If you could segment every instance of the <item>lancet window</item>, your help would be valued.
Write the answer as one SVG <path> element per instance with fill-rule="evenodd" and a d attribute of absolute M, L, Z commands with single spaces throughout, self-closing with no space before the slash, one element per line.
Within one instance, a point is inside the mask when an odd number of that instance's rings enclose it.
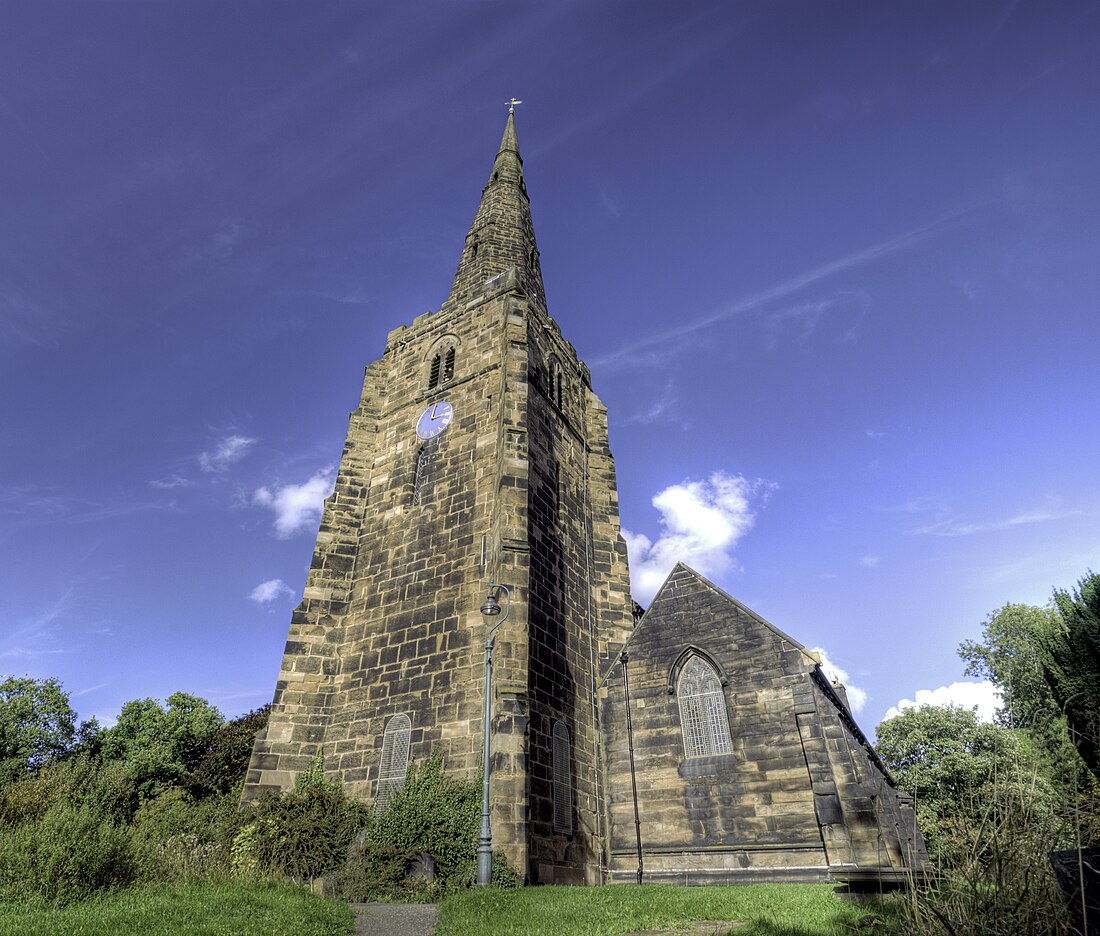
<path fill-rule="evenodd" d="M 554 723 L 552 738 L 553 806 L 553 826 L 555 833 L 571 835 L 573 831 L 573 822 L 572 813 L 573 797 L 571 767 L 571 748 L 569 730 L 565 723 L 559 720 Z"/>
<path fill-rule="evenodd" d="M 552 354 L 548 363 L 547 376 L 548 382 L 547 393 L 554 405 L 560 408 L 562 404 L 562 387 L 563 383 L 562 368 L 559 359 Z"/>
<path fill-rule="evenodd" d="M 691 758 L 732 753 L 732 741 L 722 684 L 718 674 L 712 666 L 700 656 L 693 654 L 684 665 L 677 682 L 677 693 L 684 744 L 685 756 Z"/>
<path fill-rule="evenodd" d="M 384 812 L 396 794 L 403 787 L 406 777 L 408 765 L 411 739 L 411 718 L 403 713 L 391 717 L 387 723 L 384 732 L 375 803 L 375 813 Z"/>
<path fill-rule="evenodd" d="M 424 494 L 430 471 L 431 449 L 430 443 L 426 442 L 419 448 L 415 472 L 413 492 L 413 505 L 418 506 L 423 502 Z"/>

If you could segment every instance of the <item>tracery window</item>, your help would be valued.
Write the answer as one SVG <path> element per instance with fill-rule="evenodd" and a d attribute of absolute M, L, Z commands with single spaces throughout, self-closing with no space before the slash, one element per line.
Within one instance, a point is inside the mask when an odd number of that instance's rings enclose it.
<path fill-rule="evenodd" d="M 565 723 L 559 720 L 554 723 L 552 735 L 553 810 L 553 828 L 556 833 L 571 835 L 573 831 L 572 807 L 573 803 L 571 773 L 571 748 L 569 730 Z"/>
<path fill-rule="evenodd" d="M 732 742 L 721 680 L 713 667 L 699 655 L 693 654 L 682 668 L 677 683 L 677 692 L 684 743 L 685 757 L 690 758 L 732 753 Z"/>
<path fill-rule="evenodd" d="M 391 717 L 387 723 L 384 732 L 375 803 L 375 813 L 381 813 L 387 808 L 395 795 L 404 785 L 408 766 L 411 736 L 411 718 L 403 713 Z"/>

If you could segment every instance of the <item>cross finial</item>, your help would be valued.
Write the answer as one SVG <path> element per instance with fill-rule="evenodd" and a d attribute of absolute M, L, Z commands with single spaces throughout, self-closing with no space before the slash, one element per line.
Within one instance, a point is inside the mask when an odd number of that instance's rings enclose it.
<path fill-rule="evenodd" d="M 524 102 L 513 97 L 507 102 L 505 102 L 509 107 L 509 113 L 510 115 L 514 114 L 514 106 Z"/>

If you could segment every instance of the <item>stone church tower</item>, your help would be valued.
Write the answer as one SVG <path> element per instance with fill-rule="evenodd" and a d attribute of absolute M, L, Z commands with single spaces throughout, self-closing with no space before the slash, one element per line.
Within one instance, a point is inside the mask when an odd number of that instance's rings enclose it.
<path fill-rule="evenodd" d="M 598 883 L 641 879 L 683 883 L 726 883 L 750 880 L 837 880 L 883 882 L 905 878 L 928 862 L 909 800 L 899 794 L 850 713 L 842 687 L 826 680 L 813 653 L 691 570 L 678 564 L 646 613 L 635 620 L 605 409 L 593 391 L 588 370 L 548 312 L 512 110 L 445 303 L 390 332 L 382 358 L 367 366 L 359 407 L 352 413 L 334 491 L 326 502 L 303 600 L 293 614 L 268 726 L 257 738 L 244 789 L 245 802 L 268 790 L 287 791 L 321 751 L 326 771 L 352 795 L 384 805 L 404 781 L 408 766 L 440 752 L 450 772 L 473 778 L 482 762 L 486 622 L 479 610 L 492 582 L 508 586 L 511 611 L 497 632 L 492 696 L 491 799 L 493 846 L 530 883 Z"/>
<path fill-rule="evenodd" d="M 441 751 L 447 769 L 472 778 L 481 764 L 486 624 L 479 610 L 491 580 L 510 588 L 511 611 L 495 637 L 491 788 L 493 843 L 531 882 L 598 882 L 604 835 L 595 692 L 599 674 L 629 634 L 632 620 L 626 548 L 620 535 L 614 464 L 608 446 L 606 410 L 591 389 L 589 372 L 548 311 L 512 110 L 445 303 L 389 333 L 383 357 L 367 366 L 359 408 L 352 413 L 334 491 L 326 502 L 302 602 L 293 613 L 269 726 L 257 741 L 246 781 L 245 801 L 267 789 L 286 790 L 323 749 L 325 769 L 355 797 L 385 800 L 404 779 L 406 766 Z"/>

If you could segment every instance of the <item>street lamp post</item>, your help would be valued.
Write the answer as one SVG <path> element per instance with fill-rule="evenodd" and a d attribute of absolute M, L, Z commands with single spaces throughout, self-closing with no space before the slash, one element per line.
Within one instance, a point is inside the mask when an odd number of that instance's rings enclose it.
<path fill-rule="evenodd" d="M 477 865 L 476 886 L 487 886 L 491 883 L 492 869 L 492 837 L 490 817 L 490 747 L 492 662 L 495 636 L 495 632 L 506 619 L 510 610 L 510 591 L 507 586 L 490 582 L 487 597 L 480 610 L 487 623 L 503 611 L 497 598 L 502 591 L 506 600 L 502 617 L 489 631 L 486 638 L 486 667 L 483 730 L 483 778 L 481 823 L 477 853 Z"/>

